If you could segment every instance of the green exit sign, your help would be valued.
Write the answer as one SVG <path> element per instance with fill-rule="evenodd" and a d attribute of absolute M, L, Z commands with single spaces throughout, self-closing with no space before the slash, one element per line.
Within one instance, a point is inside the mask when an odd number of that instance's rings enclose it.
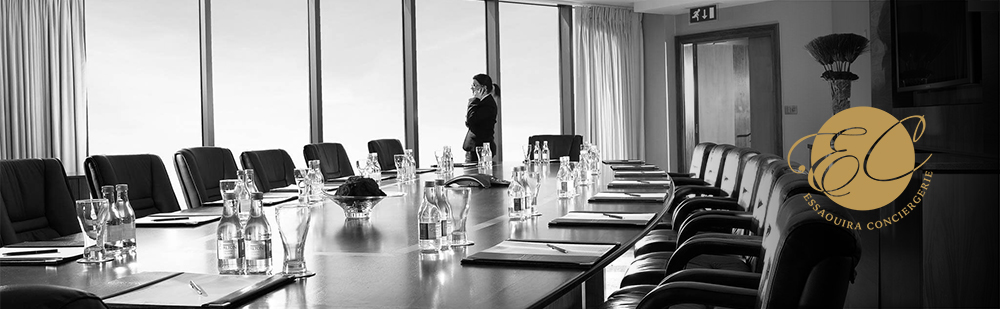
<path fill-rule="evenodd" d="M 690 9 L 690 23 L 695 23 L 716 20 L 717 16 L 717 5 L 712 5 L 708 6 L 704 6 Z"/>

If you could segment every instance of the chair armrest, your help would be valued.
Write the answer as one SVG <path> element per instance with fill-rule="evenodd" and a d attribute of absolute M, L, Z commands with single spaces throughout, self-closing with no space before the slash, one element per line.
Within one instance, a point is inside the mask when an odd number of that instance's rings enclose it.
<path fill-rule="evenodd" d="M 725 215 L 716 214 L 712 215 L 703 215 L 693 216 L 684 222 L 678 231 L 676 243 L 680 244 L 697 234 L 701 232 L 726 232 L 721 230 L 741 229 L 753 231 L 756 230 L 752 216 L 746 214 L 738 215 Z"/>
<path fill-rule="evenodd" d="M 721 285 L 697 282 L 672 282 L 657 287 L 644 297 L 636 307 L 640 309 L 666 308 L 672 305 L 690 303 L 733 308 L 754 308 L 758 292 L 757 289 L 751 289 Z"/>
<path fill-rule="evenodd" d="M 703 180 L 698 178 L 682 177 L 672 177 L 672 180 L 675 186 L 688 185 L 694 185 L 705 186 L 709 184 Z"/>
<path fill-rule="evenodd" d="M 688 173 L 672 172 L 668 172 L 668 176 L 676 178 L 677 177 L 682 177 L 691 178 L 695 175 L 692 173 Z"/>
<path fill-rule="evenodd" d="M 760 256 L 762 251 L 762 245 L 760 240 L 735 239 L 712 237 L 705 237 L 703 238 L 694 238 L 690 239 L 686 242 L 679 244 L 667 264 L 666 273 L 671 274 L 683 269 L 690 261 L 694 257 L 705 254 L 716 255 Z"/>
<path fill-rule="evenodd" d="M 677 186 L 674 192 L 674 196 L 683 197 L 691 194 L 700 195 L 706 195 L 720 197 L 727 197 L 728 193 L 717 187 L 710 186 L 688 185 Z"/>
<path fill-rule="evenodd" d="M 668 283 L 689 281 L 752 289 L 758 289 L 761 278 L 761 274 L 757 273 L 719 269 L 708 269 L 700 268 L 698 269 L 688 269 L 682 270 L 667 276 L 659 285 L 663 285 Z"/>
<path fill-rule="evenodd" d="M 702 210 L 721 210 L 738 211 L 742 212 L 746 210 L 741 205 L 734 201 L 729 200 L 705 198 L 697 199 L 693 198 L 680 202 L 672 212 L 672 226 L 676 232 L 690 216 L 697 211 Z"/>

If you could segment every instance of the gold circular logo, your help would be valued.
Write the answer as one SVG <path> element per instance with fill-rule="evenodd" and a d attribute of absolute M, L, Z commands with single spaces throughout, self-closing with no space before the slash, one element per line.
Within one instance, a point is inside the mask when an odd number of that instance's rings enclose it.
<path fill-rule="evenodd" d="M 800 139 L 796 144 L 809 137 L 815 136 L 814 145 L 810 156 L 811 166 L 808 170 L 808 179 L 813 188 L 824 193 L 840 206 L 856 210 L 873 210 L 886 205 L 898 197 L 910 180 L 907 176 L 915 170 L 914 163 L 915 157 L 913 143 L 920 138 L 916 131 L 922 134 L 925 123 L 922 116 L 913 116 L 900 120 L 880 109 L 869 107 L 855 107 L 843 111 L 835 115 L 824 124 L 818 133 Z M 912 139 L 901 121 L 917 117 L 919 121 Z M 805 172 L 805 166 L 799 166 L 797 172 Z"/>

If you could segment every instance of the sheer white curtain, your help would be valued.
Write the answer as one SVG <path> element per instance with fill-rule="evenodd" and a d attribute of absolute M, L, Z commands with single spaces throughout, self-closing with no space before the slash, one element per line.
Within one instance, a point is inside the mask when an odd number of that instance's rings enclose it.
<path fill-rule="evenodd" d="M 83 68 L 85 60 L 84 25 L 84 0 L 5 0 L 0 2 L 0 87 L 0 158 L 4 159 L 53 157 L 61 159 L 68 175 L 83 174 L 81 163 L 86 153 L 86 96 L 83 81 Z"/>
<path fill-rule="evenodd" d="M 575 72 L 576 132 L 597 145 L 605 158 L 642 158 L 644 153 L 643 136 L 643 60 L 641 15 L 625 8 L 595 7 L 574 7 L 574 28 Z"/>

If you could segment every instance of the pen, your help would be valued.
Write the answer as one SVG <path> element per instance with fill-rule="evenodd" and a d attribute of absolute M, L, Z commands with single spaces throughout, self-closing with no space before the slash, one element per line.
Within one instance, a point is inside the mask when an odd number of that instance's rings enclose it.
<path fill-rule="evenodd" d="M 622 193 L 628 196 L 637 197 L 641 197 L 641 195 L 633 193 L 628 192 L 624 192 Z"/>
<path fill-rule="evenodd" d="M 623 219 L 623 217 L 618 215 L 615 215 L 607 213 L 602 213 L 602 215 L 613 218 L 618 219 Z"/>
<path fill-rule="evenodd" d="M 189 285 L 195 292 L 201 296 L 208 296 L 206 292 L 197 284 L 192 280 L 190 282 L 189 280 Z"/>
<path fill-rule="evenodd" d="M 548 247 L 562 253 L 568 253 L 568 250 L 565 249 L 551 244 L 546 244 Z"/>
<path fill-rule="evenodd" d="M 187 220 L 190 218 L 188 217 L 171 217 L 169 218 L 155 219 L 151 220 L 154 222 L 171 221 L 183 220 Z"/>
<path fill-rule="evenodd" d="M 30 255 L 39 254 L 58 253 L 58 249 L 47 249 L 45 250 L 38 250 L 24 251 L 8 252 L 3 254 L 3 256 L 13 256 Z"/>

